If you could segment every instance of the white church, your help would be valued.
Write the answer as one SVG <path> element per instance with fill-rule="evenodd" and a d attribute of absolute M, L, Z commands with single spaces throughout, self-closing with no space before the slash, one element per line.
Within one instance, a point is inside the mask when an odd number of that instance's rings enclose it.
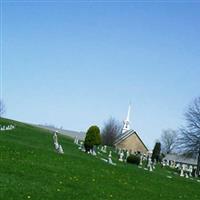
<path fill-rule="evenodd" d="M 128 112 L 126 119 L 125 118 L 123 127 L 122 132 L 118 137 L 115 143 L 115 146 L 118 148 L 128 150 L 132 152 L 139 152 L 145 154 L 148 152 L 148 149 L 137 133 L 132 129 L 130 127 L 130 119 L 131 105 L 129 105 Z"/>

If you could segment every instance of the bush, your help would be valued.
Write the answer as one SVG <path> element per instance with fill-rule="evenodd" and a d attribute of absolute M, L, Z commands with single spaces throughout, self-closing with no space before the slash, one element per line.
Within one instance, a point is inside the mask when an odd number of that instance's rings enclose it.
<path fill-rule="evenodd" d="M 99 145 L 101 144 L 101 140 L 100 129 L 99 130 L 98 126 L 91 126 L 88 130 L 86 134 L 86 135 L 85 139 L 84 144 L 86 151 L 91 151 L 89 150 L 93 149 L 94 145 Z"/>
<path fill-rule="evenodd" d="M 132 164 L 139 165 L 140 161 L 140 159 L 139 155 L 131 155 L 127 158 L 127 162 Z"/>

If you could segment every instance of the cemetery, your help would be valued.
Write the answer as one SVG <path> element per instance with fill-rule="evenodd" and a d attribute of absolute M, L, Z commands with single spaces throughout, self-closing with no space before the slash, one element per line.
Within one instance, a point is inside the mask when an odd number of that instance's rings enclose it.
<path fill-rule="evenodd" d="M 96 0 L 1 0 L 0 7 L 0 118 L 0 200 L 146 200 L 200 200 L 200 96 L 199 92 L 200 84 L 199 78 L 200 72 L 200 39 L 200 0 L 156 1 L 147 0 L 143 1 L 132 0 L 122 1 L 110 0 L 106 1 Z M 120 117 L 124 112 L 124 104 L 128 108 L 124 118 Z"/>
<path fill-rule="evenodd" d="M 194 173 L 195 166 L 184 163 L 173 162 L 166 159 L 160 164 L 150 158 L 148 154 L 140 154 L 136 164 L 131 163 L 138 156 L 131 152 L 117 147 L 113 148 L 105 145 L 98 145 L 91 150 L 86 151 L 84 143 L 76 137 L 72 138 L 62 135 L 58 132 L 53 132 L 26 124 L 1 118 L 0 125 L 7 127 L 11 125 L 16 128 L 7 130 L 6 134 L 0 134 L 0 149 L 1 153 L 0 176 L 0 182 L 1 186 L 0 199 L 39 199 L 114 199 L 135 199 L 142 200 L 161 199 L 165 200 L 178 199 L 186 199 L 191 200 L 200 199 L 199 180 Z"/>

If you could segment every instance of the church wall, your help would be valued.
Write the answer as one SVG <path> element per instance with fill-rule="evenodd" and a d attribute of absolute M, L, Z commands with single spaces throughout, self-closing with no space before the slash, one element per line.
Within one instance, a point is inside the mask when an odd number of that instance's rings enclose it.
<path fill-rule="evenodd" d="M 134 134 L 130 136 L 121 142 L 116 145 L 117 149 L 118 148 L 129 150 L 133 152 L 137 152 L 138 151 L 142 153 L 145 153 L 146 155 L 147 151 L 147 150 L 143 144 L 137 136 L 138 135 Z"/>

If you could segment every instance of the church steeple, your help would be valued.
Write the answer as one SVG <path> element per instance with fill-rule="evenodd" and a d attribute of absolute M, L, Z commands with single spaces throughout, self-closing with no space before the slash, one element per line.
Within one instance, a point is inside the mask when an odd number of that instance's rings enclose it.
<path fill-rule="evenodd" d="M 123 130 L 122 128 L 122 133 L 124 133 L 129 130 L 130 130 L 130 114 L 131 108 L 131 104 L 129 104 L 129 106 L 127 116 L 123 123 L 124 123 Z"/>

